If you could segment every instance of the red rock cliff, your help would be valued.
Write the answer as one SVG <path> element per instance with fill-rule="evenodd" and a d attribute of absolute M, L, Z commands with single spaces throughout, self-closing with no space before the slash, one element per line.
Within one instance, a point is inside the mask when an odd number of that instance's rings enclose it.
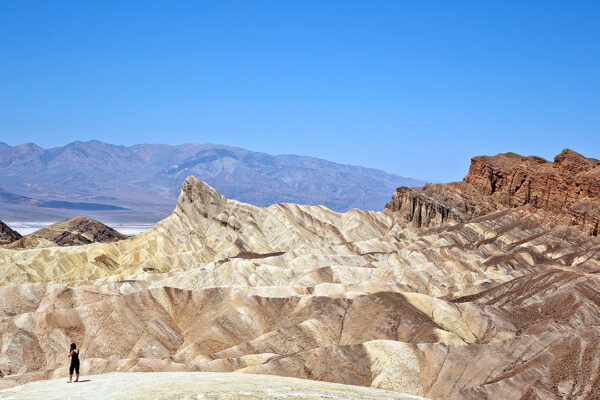
<path fill-rule="evenodd" d="M 472 159 L 469 171 L 463 182 L 429 185 L 422 188 L 398 188 L 391 202 L 386 207 L 389 211 L 400 212 L 416 226 L 436 226 L 445 221 L 464 221 L 499 209 L 526 206 L 547 211 L 549 219 L 556 223 L 568 225 L 575 225 L 592 235 L 598 235 L 600 230 L 600 160 L 585 157 L 569 149 L 565 149 L 551 162 L 536 156 L 523 156 L 513 153 L 499 154 L 495 156 L 479 156 Z M 418 197 L 422 208 L 446 209 L 444 218 L 417 219 L 404 207 L 410 199 Z"/>

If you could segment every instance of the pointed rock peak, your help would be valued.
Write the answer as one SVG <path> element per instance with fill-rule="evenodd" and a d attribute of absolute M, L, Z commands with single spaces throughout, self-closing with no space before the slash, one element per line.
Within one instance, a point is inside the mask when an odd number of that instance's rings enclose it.
<path fill-rule="evenodd" d="M 218 214 L 218 210 L 222 208 L 228 199 L 209 185 L 194 176 L 189 176 L 182 185 L 182 189 L 177 204 L 177 209 L 191 218 L 196 218 L 198 213 L 204 217 Z"/>
<path fill-rule="evenodd" d="M 203 181 L 194 176 L 189 176 L 182 185 L 182 196 L 184 196 L 186 200 L 191 201 L 195 201 L 199 200 L 202 202 L 206 202 L 206 200 L 212 201 L 213 200 L 221 201 L 226 198 L 222 195 L 215 189 Z"/>

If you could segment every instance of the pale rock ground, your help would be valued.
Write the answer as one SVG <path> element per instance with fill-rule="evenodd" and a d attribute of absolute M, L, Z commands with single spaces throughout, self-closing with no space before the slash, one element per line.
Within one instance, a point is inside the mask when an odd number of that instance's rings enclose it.
<path fill-rule="evenodd" d="M 393 212 L 350 211 L 341 215 L 322 207 L 282 204 L 261 208 L 227 199 L 194 177 L 185 180 L 175 213 L 151 229 L 128 240 L 75 247 L 0 251 L 0 389 L 66 375 L 66 347 L 73 341 L 81 346 L 84 375 L 117 372 L 235 372 L 275 375 L 373 387 L 429 398 L 478 399 L 539 398 L 600 399 L 600 329 L 599 240 L 572 228 L 546 224 L 540 212 L 524 207 L 492 213 L 463 223 L 455 223 L 432 229 L 414 228 Z"/>
<path fill-rule="evenodd" d="M 48 400 L 189 400 L 256 400 L 267 399 L 318 400 L 322 399 L 341 400 L 418 400 L 423 398 L 370 388 L 266 375 L 259 376 L 234 373 L 182 372 L 163 372 L 159 373 L 111 373 L 100 375 L 87 376 L 78 384 L 66 384 L 64 379 L 59 379 L 30 383 L 0 392 L 0 400 L 29 400 L 34 398 Z"/>

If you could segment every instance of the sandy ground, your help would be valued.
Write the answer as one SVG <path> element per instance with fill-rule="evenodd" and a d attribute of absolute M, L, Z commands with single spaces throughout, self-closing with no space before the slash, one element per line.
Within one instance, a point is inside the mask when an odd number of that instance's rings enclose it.
<path fill-rule="evenodd" d="M 7 400 L 55 399 L 84 400 L 140 400 L 144 399 L 169 400 L 187 400 L 238 399 L 242 400 L 259 399 L 285 399 L 302 400 L 323 399 L 358 400 L 383 399 L 398 400 L 419 399 L 423 398 L 381 390 L 363 387 L 274 376 L 231 373 L 173 372 L 161 373 L 111 373 L 100 375 L 82 376 L 79 383 L 67 384 L 65 379 L 60 379 L 33 382 L 6 390 L 0 392 L 0 399 Z"/>

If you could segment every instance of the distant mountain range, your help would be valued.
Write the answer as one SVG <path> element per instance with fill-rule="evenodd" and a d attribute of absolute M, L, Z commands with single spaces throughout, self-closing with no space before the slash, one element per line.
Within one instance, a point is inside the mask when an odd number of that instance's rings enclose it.
<path fill-rule="evenodd" d="M 380 211 L 398 186 L 422 186 L 422 181 L 359 166 L 343 165 L 311 157 L 288 155 L 275 156 L 222 145 L 206 144 L 186 144 L 175 146 L 159 144 L 142 144 L 126 147 L 95 141 L 71 143 L 61 147 L 45 149 L 31 143 L 15 146 L 0 143 L 0 218 L 6 221 L 49 221 L 62 219 L 82 214 L 108 222 L 155 222 L 171 213 L 180 190 L 181 184 L 187 176 L 193 175 L 206 182 L 228 197 L 260 206 L 286 202 L 326 206 L 339 212 L 355 208 Z"/>

